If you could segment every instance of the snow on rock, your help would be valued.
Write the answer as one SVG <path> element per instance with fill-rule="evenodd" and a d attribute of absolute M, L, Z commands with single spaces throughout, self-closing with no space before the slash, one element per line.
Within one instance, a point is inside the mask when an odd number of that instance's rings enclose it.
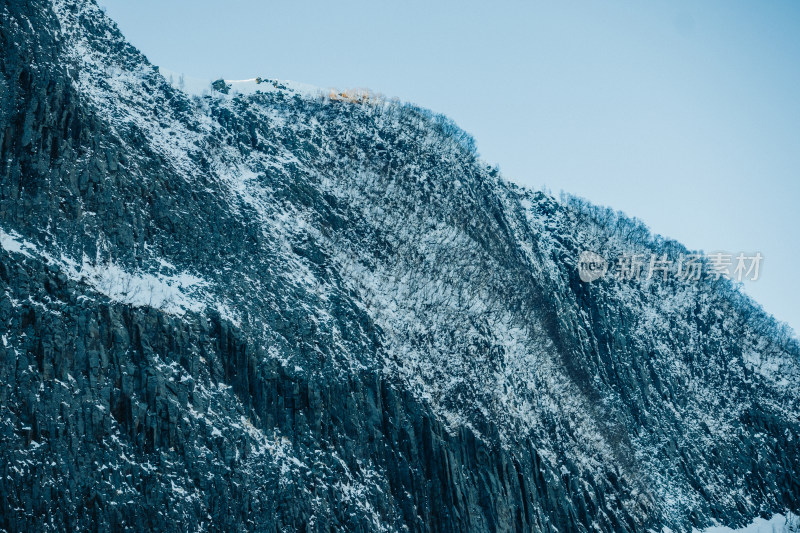
<path fill-rule="evenodd" d="M 2 30 L 11 58 L 1 80 L 27 144 L 2 141 L 3 194 L 0 317 L 7 320 L 0 347 L 2 457 L 9 465 L 3 511 L 17 530 L 31 530 L 36 523 L 24 510 L 45 507 L 55 523 L 45 530 L 88 527 L 74 511 L 90 504 L 107 523 L 142 515 L 153 523 L 130 522 L 135 529 L 236 530 L 504 530 L 646 531 L 713 523 L 741 523 L 763 511 L 779 512 L 798 492 L 798 350 L 764 312 L 723 282 L 673 283 L 657 278 L 636 284 L 607 277 L 587 285 L 577 278 L 576 260 L 584 249 L 612 258 L 624 253 L 681 254 L 682 246 L 652 235 L 637 221 L 575 200 L 517 188 L 478 158 L 473 140 L 450 120 L 415 106 L 349 93 L 324 94 L 309 86 L 264 79 L 222 81 L 226 94 L 159 69 L 128 44 L 92 1 L 58 0 L 32 0 L 3 6 Z M 35 485 L 40 479 L 55 486 L 77 484 L 68 494 Z M 97 466 L 80 478 L 69 473 L 73 463 Z M 45 170 L 25 183 L 17 168 Z M 95 305 L 102 295 L 117 305 Z"/>
<path fill-rule="evenodd" d="M 793 533 L 800 530 L 800 520 L 796 515 L 788 514 L 790 515 L 775 514 L 771 519 L 758 518 L 754 519 L 752 523 L 741 528 L 732 528 L 724 526 L 713 526 L 700 530 L 692 529 L 696 533 Z M 670 531 L 665 528 L 666 533 Z"/>
<path fill-rule="evenodd" d="M 62 254 L 54 255 L 43 251 L 21 237 L 15 232 L 8 233 L 0 228 L 0 245 L 4 250 L 30 258 L 38 258 L 56 266 L 71 279 L 88 284 L 92 289 L 114 301 L 138 307 L 142 306 L 160 309 L 170 314 L 181 315 L 188 311 L 198 312 L 206 308 L 210 296 L 203 290 L 209 286 L 208 282 L 196 276 L 183 272 L 167 275 L 159 273 L 137 272 L 130 272 L 112 261 L 91 262 L 85 255 L 79 263 Z"/>

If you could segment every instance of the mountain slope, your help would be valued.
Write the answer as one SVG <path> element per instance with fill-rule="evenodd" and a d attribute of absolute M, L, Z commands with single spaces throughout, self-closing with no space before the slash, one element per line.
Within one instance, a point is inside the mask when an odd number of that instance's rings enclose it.
<path fill-rule="evenodd" d="M 641 531 L 748 522 L 754 517 L 800 506 L 799 348 L 789 335 L 725 280 L 580 281 L 576 261 L 585 248 L 604 255 L 686 253 L 680 245 L 652 236 L 634 221 L 573 199 L 559 200 L 512 185 L 477 159 L 471 139 L 446 118 L 400 103 L 337 101 L 270 84 L 262 92 L 190 98 L 167 83 L 92 2 L 32 0 L 3 5 L 0 124 L 0 255 L 1 261 L 0 428 L 2 528 L 11 531 L 89 530 L 186 530 Z"/>

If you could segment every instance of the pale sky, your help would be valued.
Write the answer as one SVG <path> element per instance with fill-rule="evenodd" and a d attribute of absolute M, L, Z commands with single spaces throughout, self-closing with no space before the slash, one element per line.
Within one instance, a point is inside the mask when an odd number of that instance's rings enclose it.
<path fill-rule="evenodd" d="M 653 231 L 703 251 L 761 252 L 764 258 L 760 280 L 745 287 L 765 309 L 800 332 L 800 249 L 800 93 L 800 3 L 717 1 L 691 2 L 512 2 L 430 1 L 268 2 L 252 0 L 99 0 L 127 37 L 158 66 L 196 78 L 244 79 L 258 76 L 304 82 L 326 88 L 363 87 L 444 113 L 475 137 L 479 151 L 488 164 L 497 164 L 508 179 L 530 187 L 569 192 L 643 220 Z"/>

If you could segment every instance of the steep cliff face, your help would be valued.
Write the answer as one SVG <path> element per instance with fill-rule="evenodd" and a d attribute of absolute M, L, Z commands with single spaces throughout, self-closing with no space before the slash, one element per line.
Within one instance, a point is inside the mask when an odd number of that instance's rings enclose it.
<path fill-rule="evenodd" d="M 471 140 L 447 119 L 409 105 L 335 100 L 264 82 L 254 94 L 220 93 L 193 99 L 168 84 L 92 2 L 30 0 L 3 4 L 0 31 L 0 323 L 0 528 L 10 531 L 93 530 L 613 531 L 682 530 L 718 521 L 730 524 L 800 506 L 800 348 L 785 332 L 727 281 L 658 279 L 579 281 L 578 254 L 587 248 L 603 255 L 687 253 L 621 216 L 571 200 L 517 188 L 477 160 Z"/>

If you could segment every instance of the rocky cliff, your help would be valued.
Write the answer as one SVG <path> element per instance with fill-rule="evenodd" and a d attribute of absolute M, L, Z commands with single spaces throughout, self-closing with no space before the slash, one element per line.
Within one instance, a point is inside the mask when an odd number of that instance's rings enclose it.
<path fill-rule="evenodd" d="M 688 252 L 626 217 L 579 201 L 518 188 L 479 160 L 470 137 L 444 117 L 395 101 L 334 99 L 264 82 L 257 90 L 190 97 L 168 83 L 90 0 L 5 0 L 0 9 L 0 481 L 0 529 L 8 531 L 98 530 L 103 531 L 645 531 L 746 523 L 755 516 L 800 508 L 800 348 L 792 337 L 726 279 L 579 279 L 577 264 L 582 249 L 606 256 L 656 253 L 674 259 Z"/>

